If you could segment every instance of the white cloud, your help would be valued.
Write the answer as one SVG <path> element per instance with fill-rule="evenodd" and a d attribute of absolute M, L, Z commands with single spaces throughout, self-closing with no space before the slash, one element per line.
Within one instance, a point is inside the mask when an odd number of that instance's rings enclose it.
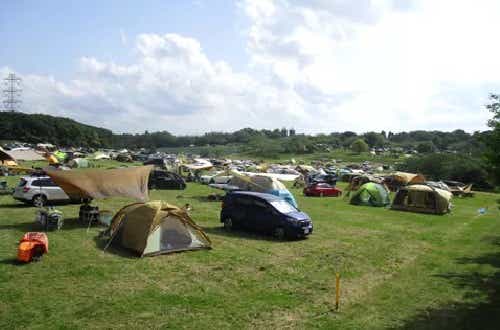
<path fill-rule="evenodd" d="M 246 31 L 249 68 L 247 72 L 235 72 L 228 63 L 208 59 L 199 41 L 176 34 L 141 34 L 135 39 L 136 62 L 128 66 L 89 57 L 80 58 L 79 74 L 67 82 L 56 81 L 53 77 L 24 74 L 24 111 L 49 113 L 68 116 L 85 122 L 110 128 L 116 131 L 168 130 L 178 134 L 199 133 L 211 130 L 235 130 L 243 127 L 272 128 L 285 126 L 308 132 L 428 129 L 484 129 L 489 114 L 483 108 L 488 92 L 500 89 L 500 68 L 497 64 L 500 53 L 500 46 L 495 42 L 500 23 L 495 17 L 500 5 L 493 1 L 480 1 L 473 5 L 460 1 L 336 0 L 303 0 L 249 1 L 240 2 L 240 9 L 248 18 L 250 23 Z M 120 30 L 122 44 L 129 44 L 124 31 Z"/>

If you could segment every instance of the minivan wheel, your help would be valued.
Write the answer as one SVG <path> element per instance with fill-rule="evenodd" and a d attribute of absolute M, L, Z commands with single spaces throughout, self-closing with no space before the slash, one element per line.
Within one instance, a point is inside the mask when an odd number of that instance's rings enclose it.
<path fill-rule="evenodd" d="M 32 200 L 33 205 L 37 207 L 43 207 L 45 205 L 46 201 L 46 200 L 45 196 L 41 195 L 35 195 Z"/>
<path fill-rule="evenodd" d="M 227 219 L 226 217 L 223 221 L 224 228 L 229 231 L 233 229 L 234 225 L 232 220 L 229 216 Z"/>
<path fill-rule="evenodd" d="M 276 238 L 280 240 L 283 240 L 285 237 L 286 236 L 284 228 L 280 227 L 276 227 L 278 228 L 275 228 L 273 233 Z"/>

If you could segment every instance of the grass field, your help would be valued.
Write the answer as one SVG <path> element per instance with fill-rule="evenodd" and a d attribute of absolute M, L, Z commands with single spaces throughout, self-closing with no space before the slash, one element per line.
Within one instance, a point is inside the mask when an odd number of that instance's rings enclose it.
<path fill-rule="evenodd" d="M 192 218 L 207 231 L 213 243 L 213 250 L 187 252 L 140 259 L 118 249 L 103 253 L 100 242 L 96 238 L 100 228 L 82 228 L 76 224 L 78 205 L 59 206 L 66 218 L 63 230 L 48 233 L 50 244 L 49 252 L 41 262 L 22 265 L 15 264 L 17 242 L 24 232 L 36 229 L 33 222 L 35 209 L 16 202 L 9 196 L 0 196 L 0 329 L 25 328 L 180 328 L 193 329 L 249 328 L 400 329 L 498 329 L 500 322 L 500 215 L 496 202 L 500 195 L 478 193 L 473 198 L 455 199 L 452 215 L 437 216 L 398 212 L 382 208 L 350 206 L 342 198 L 304 198 L 298 190 L 293 190 L 301 209 L 308 213 L 314 221 L 315 231 L 308 239 L 282 242 L 268 237 L 239 232 L 228 233 L 222 230 L 219 221 L 220 202 L 207 202 L 205 197 L 212 189 L 196 184 L 189 184 L 185 191 L 151 191 L 151 199 L 163 199 L 181 206 L 186 203 L 193 204 Z M 115 211 L 129 201 L 123 199 L 98 200 L 99 208 Z M 337 272 L 341 274 L 341 304 L 339 311 L 334 310 L 335 276 Z M 481 207 L 488 207 L 487 214 L 479 216 L 477 210 Z M 18 177 L 8 177 L 10 185 L 17 183 Z"/>

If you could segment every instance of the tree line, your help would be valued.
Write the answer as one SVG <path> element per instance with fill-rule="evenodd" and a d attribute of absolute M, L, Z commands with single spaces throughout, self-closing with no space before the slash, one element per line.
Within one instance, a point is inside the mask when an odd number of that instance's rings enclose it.
<path fill-rule="evenodd" d="M 359 152 L 364 152 L 371 148 L 379 149 L 384 148 L 391 148 L 395 151 L 405 152 L 415 150 L 421 153 L 430 153 L 436 151 L 451 151 L 475 155 L 483 153 L 485 149 L 485 137 L 492 131 L 468 133 L 462 130 L 456 130 L 451 132 L 431 131 L 422 130 L 406 132 L 369 132 L 360 134 L 350 131 L 313 135 L 296 134 L 295 130 L 282 128 L 273 130 L 245 128 L 232 132 L 209 132 L 199 136 L 176 136 L 167 131 L 136 133 L 138 134 L 115 134 L 110 130 L 82 124 L 71 119 L 40 114 L 27 114 L 16 112 L 0 112 L 0 140 L 13 140 L 31 143 L 47 142 L 66 147 L 119 148 L 139 148 L 154 149 L 164 147 L 215 146 L 242 145 L 241 151 L 264 155 L 270 155 L 278 153 L 295 153 L 304 154 L 341 148 Z"/>

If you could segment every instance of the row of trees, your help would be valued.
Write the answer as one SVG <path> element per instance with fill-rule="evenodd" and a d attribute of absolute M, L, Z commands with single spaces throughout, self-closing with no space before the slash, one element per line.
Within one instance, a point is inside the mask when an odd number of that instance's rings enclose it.
<path fill-rule="evenodd" d="M 428 131 L 417 131 L 396 133 L 390 132 L 369 132 L 360 134 L 350 131 L 321 134 L 315 136 L 297 135 L 294 130 L 280 129 L 269 130 L 265 129 L 259 130 L 248 128 L 241 129 L 231 133 L 223 132 L 211 132 L 198 136 L 175 136 L 167 131 L 153 132 L 145 132 L 141 134 L 114 134 L 109 130 L 81 124 L 71 119 L 38 114 L 29 114 L 5 112 L 0 112 L 0 140 L 15 140 L 34 143 L 41 142 L 48 142 L 63 146 L 147 148 L 201 146 L 211 146 L 244 145 L 247 152 L 252 149 L 257 153 L 263 152 L 268 154 L 284 152 L 291 153 L 309 153 L 321 150 L 340 148 L 348 149 L 352 147 L 355 152 L 363 152 L 370 148 L 380 148 L 389 146 L 407 149 L 415 149 L 422 153 L 448 149 L 471 154 L 481 154 L 484 150 L 484 136 L 489 132 L 476 132 L 472 134 L 467 133 L 462 130 L 456 130 L 452 132 Z"/>
<path fill-rule="evenodd" d="M 18 112 L 0 112 L 0 140 L 15 140 L 24 142 L 35 143 L 49 142 L 57 145 L 70 146 L 98 147 L 111 145 L 113 136 L 112 131 L 105 129 L 82 124 L 71 119 L 40 114 L 26 114 Z"/>
<path fill-rule="evenodd" d="M 166 131 L 152 133 L 146 132 L 142 134 L 131 134 L 113 135 L 112 147 L 141 147 L 148 148 L 171 147 L 204 146 L 208 145 L 212 146 L 234 144 L 250 144 L 255 145 L 262 142 L 273 144 L 272 148 L 279 152 L 314 152 L 318 147 L 311 147 L 320 145 L 331 148 L 350 148 L 355 141 L 362 140 L 369 148 L 400 147 L 407 150 L 409 149 L 416 150 L 422 153 L 433 152 L 437 150 L 453 150 L 471 154 L 477 154 L 482 152 L 484 148 L 483 137 L 486 132 L 477 132 L 470 134 L 462 130 L 456 130 L 452 132 L 428 131 L 417 131 L 396 133 L 376 132 L 370 132 L 359 134 L 350 131 L 321 134 L 315 136 L 297 135 L 284 135 L 281 130 L 257 130 L 249 128 L 245 128 L 231 133 L 221 132 L 210 132 L 200 136 L 175 136 Z M 366 149 L 363 144 L 361 151 Z M 360 146 L 359 141 L 355 145 Z"/>

